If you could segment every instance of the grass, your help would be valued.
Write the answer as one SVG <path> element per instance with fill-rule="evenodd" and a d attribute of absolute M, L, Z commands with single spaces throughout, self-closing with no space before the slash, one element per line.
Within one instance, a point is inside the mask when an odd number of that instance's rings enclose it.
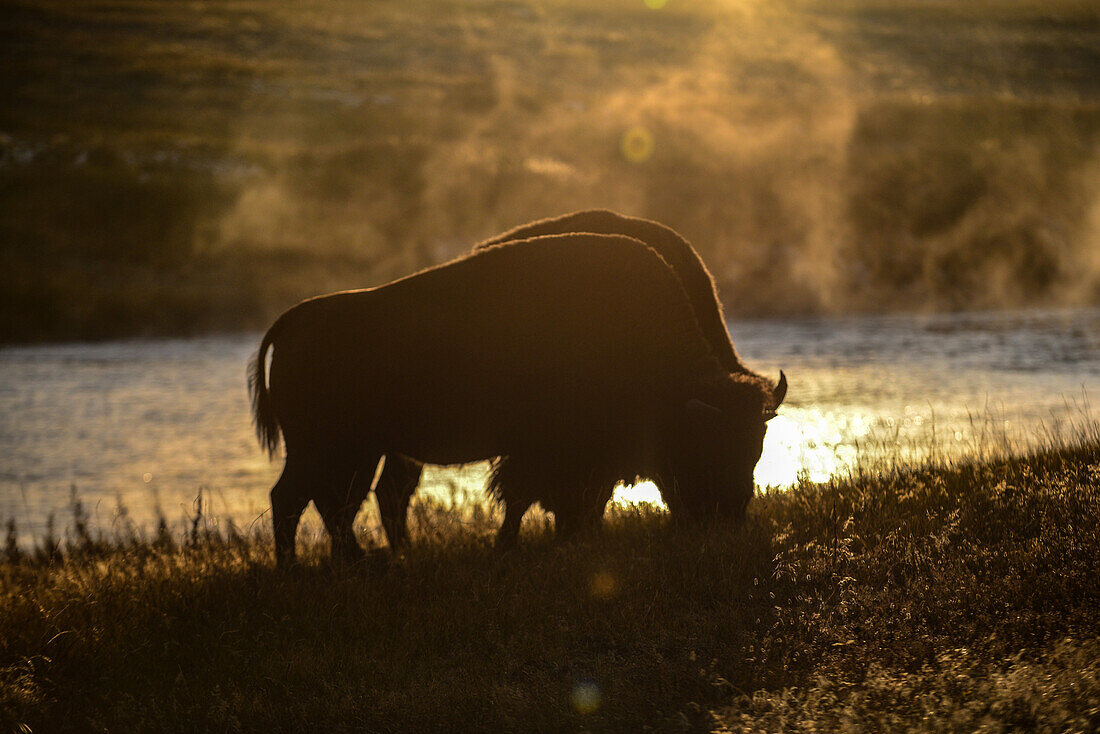
<path fill-rule="evenodd" d="M 202 534 L 104 542 L 75 533 L 61 553 L 31 554 L 12 548 L 0 569 L 0 710 L 4 725 L 39 731 L 163 730 L 531 731 L 1094 730 L 1100 725 L 1100 446 L 1093 435 L 1077 448 L 1050 449 L 1024 456 L 875 472 L 758 497 L 745 527 L 680 528 L 649 509 L 616 509 L 600 538 L 563 546 L 552 543 L 544 527 L 529 527 L 520 550 L 500 558 L 490 550 L 485 519 L 465 525 L 438 511 L 407 557 L 391 561 L 380 551 L 359 569 L 331 568 L 314 546 L 302 567 L 283 574 L 272 567 L 270 538 Z"/>
<path fill-rule="evenodd" d="M 723 287 L 731 314 L 1083 304 L 1100 302 L 1100 265 L 1093 256 L 1097 227 L 1097 147 L 1100 140 L 1100 15 L 1090 2 L 812 0 L 671 2 L 654 11 L 638 0 L 415 0 L 273 2 L 2 0 L 0 133 L 0 342 L 254 329 L 297 300 L 325 290 L 379 284 L 466 251 L 473 242 L 525 221 L 585 207 L 605 206 L 667 222 L 696 244 Z M 653 139 L 653 149 L 640 159 L 624 156 L 623 138 L 640 127 Z"/>

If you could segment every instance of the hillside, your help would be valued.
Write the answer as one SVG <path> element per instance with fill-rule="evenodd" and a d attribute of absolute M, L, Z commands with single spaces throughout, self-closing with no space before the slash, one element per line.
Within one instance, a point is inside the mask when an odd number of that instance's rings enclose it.
<path fill-rule="evenodd" d="M 736 315 L 896 309 L 930 310 L 1100 303 L 1100 12 L 1092 2 L 810 0 L 673 2 L 546 0 L 346 0 L 190 2 L 3 0 L 0 27 L 0 341 L 256 329 L 295 300 L 327 290 L 378 284 L 461 253 L 482 238 L 531 219 L 599 205 L 662 220 L 694 242 L 721 284 L 728 312 Z"/>

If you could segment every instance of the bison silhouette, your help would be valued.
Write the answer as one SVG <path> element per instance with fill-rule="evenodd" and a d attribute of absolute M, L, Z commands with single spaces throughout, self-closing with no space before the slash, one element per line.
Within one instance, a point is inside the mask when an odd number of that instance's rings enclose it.
<path fill-rule="evenodd" d="M 753 493 L 753 470 L 761 452 L 766 420 L 782 400 L 785 389 L 749 372 L 731 373 L 716 357 L 679 278 L 661 255 L 641 241 L 621 235 L 572 234 L 540 237 L 488 247 L 457 260 L 377 288 L 336 293 L 307 300 L 282 313 L 263 338 L 250 374 L 254 419 L 261 444 L 274 454 L 282 434 L 286 465 L 271 493 L 276 555 L 280 565 L 292 562 L 299 516 L 312 498 L 323 519 L 336 557 L 354 561 L 363 555 L 351 527 L 382 455 L 444 465 L 494 459 L 492 488 L 506 509 L 498 540 L 504 547 L 514 542 L 523 513 L 535 501 L 554 514 L 558 532 L 566 536 L 598 521 L 616 483 L 646 477 L 657 481 L 672 511 L 691 517 L 740 516 Z"/>
<path fill-rule="evenodd" d="M 591 209 L 536 221 L 515 228 L 476 245 L 475 250 L 515 241 L 542 236 L 569 233 L 621 234 L 642 241 L 663 257 L 676 273 L 694 309 L 700 330 L 723 367 L 731 373 L 758 376 L 742 364 L 730 339 L 712 277 L 693 246 L 676 231 L 658 222 L 629 216 L 602 209 Z M 391 548 L 399 549 L 408 546 L 407 513 L 408 504 L 420 480 L 423 464 L 407 457 L 388 454 L 375 487 L 382 524 Z"/>

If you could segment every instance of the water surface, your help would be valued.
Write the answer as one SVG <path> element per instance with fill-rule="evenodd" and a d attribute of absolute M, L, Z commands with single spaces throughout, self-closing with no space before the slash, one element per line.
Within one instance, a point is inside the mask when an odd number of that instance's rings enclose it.
<path fill-rule="evenodd" d="M 1100 309 L 998 313 L 738 321 L 728 324 L 739 352 L 748 366 L 775 377 L 784 368 L 790 383 L 787 401 L 771 425 L 756 477 L 760 486 L 785 487 L 802 475 L 822 481 L 860 457 L 942 458 L 1007 445 L 1019 448 L 1070 432 L 1095 415 L 1087 400 L 1100 386 Z M 68 520 L 73 487 L 97 526 L 110 531 L 131 525 L 147 532 L 161 513 L 172 523 L 187 517 L 201 488 L 209 513 L 244 528 L 266 520 L 267 494 L 281 467 L 261 451 L 251 429 L 245 371 L 260 335 L 7 347 L 0 352 L 0 521 L 14 518 L 23 538 L 40 537 L 52 513 L 60 530 Z M 462 470 L 434 469 L 426 474 L 423 493 L 482 498 L 483 465 Z M 620 490 L 620 499 L 657 499 L 652 484 Z M 360 521 L 371 523 L 369 510 Z"/>

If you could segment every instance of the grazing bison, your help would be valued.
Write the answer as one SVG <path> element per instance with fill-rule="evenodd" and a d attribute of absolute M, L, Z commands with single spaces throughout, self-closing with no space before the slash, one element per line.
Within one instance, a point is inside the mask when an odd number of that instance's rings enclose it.
<path fill-rule="evenodd" d="M 575 212 L 522 225 L 479 244 L 475 250 L 510 242 L 543 236 L 570 233 L 618 234 L 632 237 L 648 245 L 664 258 L 676 273 L 693 307 L 701 331 L 721 365 L 729 372 L 759 378 L 742 364 L 730 339 L 712 278 L 694 248 L 676 231 L 655 221 L 623 215 L 607 210 L 596 209 Z M 406 547 L 409 542 L 406 517 L 408 504 L 419 482 L 423 465 L 406 457 L 387 456 L 375 489 L 383 526 L 392 548 Z M 782 391 L 786 382 L 781 381 Z"/>
<path fill-rule="evenodd" d="M 281 315 L 264 336 L 250 374 L 254 418 L 261 444 L 274 453 L 282 433 L 287 460 L 271 495 L 277 559 L 284 564 L 294 559 L 294 538 L 301 512 L 312 498 L 331 536 L 334 556 L 353 559 L 362 556 L 351 526 L 381 455 L 397 455 L 444 466 L 495 458 L 492 485 L 507 514 L 498 540 L 505 546 L 513 542 L 523 513 L 536 500 L 553 513 L 560 532 L 566 535 L 598 520 L 616 482 L 648 477 L 658 482 L 671 509 L 689 516 L 740 515 L 750 498 L 767 419 L 783 396 L 767 380 L 751 374 L 729 374 L 712 352 L 678 277 L 652 248 L 625 236 L 583 234 L 542 237 L 493 247 L 378 288 L 337 293 L 304 301 Z M 267 349 L 273 348 L 269 376 L 264 376 Z"/>

